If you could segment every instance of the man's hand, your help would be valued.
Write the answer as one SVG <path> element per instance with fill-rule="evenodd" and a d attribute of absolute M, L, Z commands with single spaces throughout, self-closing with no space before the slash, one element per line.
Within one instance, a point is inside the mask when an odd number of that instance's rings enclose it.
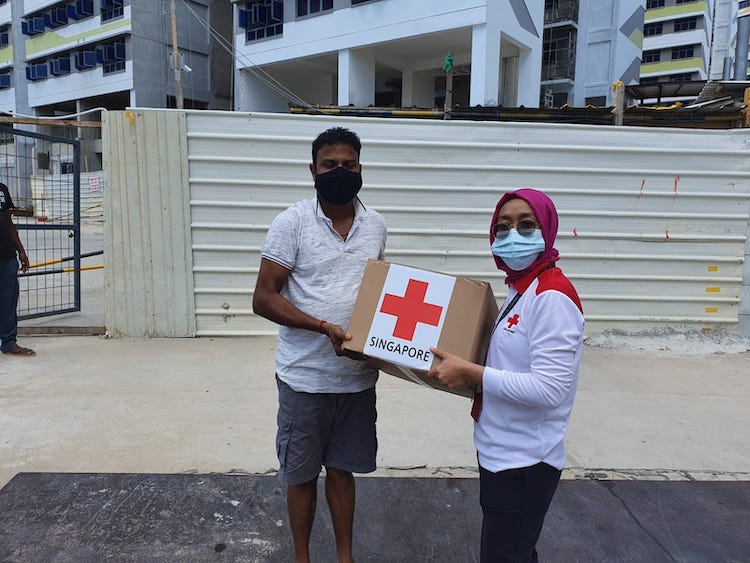
<path fill-rule="evenodd" d="M 427 375 L 436 379 L 450 388 L 454 388 L 466 383 L 481 386 L 483 377 L 484 367 L 466 360 L 455 355 L 447 353 L 433 347 L 430 347 L 432 354 L 441 361 L 438 365 L 429 371 Z"/>
<path fill-rule="evenodd" d="M 321 326 L 321 331 L 328 336 L 332 343 L 335 353 L 339 356 L 345 355 L 341 347 L 344 341 L 350 340 L 352 338 L 351 334 L 344 331 L 340 326 L 326 322 Z"/>
<path fill-rule="evenodd" d="M 23 273 L 27 272 L 30 266 L 29 260 L 24 250 L 22 250 L 18 252 L 18 255 L 21 266 L 21 270 Z"/>

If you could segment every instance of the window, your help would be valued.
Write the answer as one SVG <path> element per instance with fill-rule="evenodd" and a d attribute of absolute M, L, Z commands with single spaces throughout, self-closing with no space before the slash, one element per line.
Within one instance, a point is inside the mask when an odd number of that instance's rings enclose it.
<path fill-rule="evenodd" d="M 68 14 L 66 6 L 58 6 L 45 13 L 43 17 L 44 19 L 45 26 L 50 29 L 55 29 L 63 26 L 68 23 Z"/>
<path fill-rule="evenodd" d="M 674 21 L 674 32 L 678 32 L 692 30 L 696 29 L 697 21 L 697 17 L 690 17 L 688 18 L 682 18 Z"/>
<path fill-rule="evenodd" d="M 54 76 L 60 76 L 64 75 L 69 74 L 71 70 L 70 58 L 68 55 L 63 57 L 59 57 L 51 60 L 49 64 L 50 68 L 50 73 Z"/>
<path fill-rule="evenodd" d="M 9 27 L 7 26 L 0 30 L 0 49 L 9 45 Z"/>
<path fill-rule="evenodd" d="M 297 0 L 297 17 L 304 16 L 327 10 L 333 9 L 333 0 Z"/>
<path fill-rule="evenodd" d="M 691 46 L 685 46 L 677 47 L 672 49 L 671 60 L 691 58 L 694 56 L 694 46 L 690 45 Z"/>
<path fill-rule="evenodd" d="M 654 84 L 659 82 L 659 78 L 658 76 L 654 76 L 652 77 L 641 77 L 639 80 L 639 84 L 642 85 Z"/>
<path fill-rule="evenodd" d="M 676 0 L 675 4 L 684 4 L 693 2 L 696 0 Z"/>
<path fill-rule="evenodd" d="M 375 1 L 373 0 L 351 0 L 351 4 L 354 5 L 362 4 L 371 1 Z M 545 7 L 548 2 L 548 1 L 549 0 L 545 1 Z M 557 2 L 557 0 L 553 0 L 556 2 Z"/>
<path fill-rule="evenodd" d="M 103 67 L 103 74 L 109 74 L 126 70 L 125 44 L 124 40 L 118 40 L 98 46 L 96 50 L 97 60 Z"/>
<path fill-rule="evenodd" d="M 75 53 L 74 58 L 76 69 L 80 71 L 83 71 L 97 67 L 97 55 L 96 51 L 92 50 L 85 50 L 80 52 Z"/>
<path fill-rule="evenodd" d="M 111 20 L 120 17 L 124 16 L 124 0 L 100 0 L 101 4 L 101 20 L 102 22 Z"/>
<path fill-rule="evenodd" d="M 283 0 L 256 0 L 258 1 L 246 3 L 246 9 L 240 10 L 239 17 L 239 23 L 240 27 L 246 30 L 246 41 L 248 42 L 280 35 L 283 33 Z"/>
<path fill-rule="evenodd" d="M 45 23 L 43 17 L 31 17 L 26 20 L 22 20 L 22 33 L 30 37 L 41 34 L 45 32 Z"/>
<path fill-rule="evenodd" d="M 67 8 L 69 19 L 78 20 L 93 16 L 94 12 L 94 8 L 93 6 L 94 0 L 76 0 L 76 2 L 69 4 Z"/>
<path fill-rule="evenodd" d="M 648 36 L 661 35 L 663 31 L 663 24 L 661 21 L 656 23 L 650 23 L 644 25 L 644 36 Z"/>
<path fill-rule="evenodd" d="M 647 0 L 646 7 L 647 9 L 651 9 L 655 8 L 662 7 L 665 5 L 665 0 Z"/>
<path fill-rule="evenodd" d="M 642 57 L 642 62 L 647 63 L 660 62 L 661 51 L 657 50 L 652 50 L 650 51 L 644 51 Z"/>
<path fill-rule="evenodd" d="M 45 62 L 40 63 L 32 64 L 26 66 L 26 74 L 27 80 L 32 81 L 44 80 L 48 77 L 47 66 Z"/>
<path fill-rule="evenodd" d="M 0 89 L 7 89 L 11 87 L 11 73 L 9 72 L 2 72 L 4 73 L 0 73 Z"/>
<path fill-rule="evenodd" d="M 679 74 L 669 75 L 669 82 L 687 82 L 693 80 L 693 73 L 677 73 Z"/>

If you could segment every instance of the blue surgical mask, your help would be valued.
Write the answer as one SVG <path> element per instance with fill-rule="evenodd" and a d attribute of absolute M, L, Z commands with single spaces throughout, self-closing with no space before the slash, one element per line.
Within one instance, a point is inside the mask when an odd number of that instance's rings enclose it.
<path fill-rule="evenodd" d="M 491 245 L 492 253 L 504 261 L 507 266 L 513 270 L 518 271 L 524 270 L 531 265 L 545 248 L 545 242 L 542 236 L 541 230 L 536 229 L 531 236 L 523 236 L 518 233 L 516 229 L 511 229 L 510 233 L 503 239 L 495 239 Z"/>

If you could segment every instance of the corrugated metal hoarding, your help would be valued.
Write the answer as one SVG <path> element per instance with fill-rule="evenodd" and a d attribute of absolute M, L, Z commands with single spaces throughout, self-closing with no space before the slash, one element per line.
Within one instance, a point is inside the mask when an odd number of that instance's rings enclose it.
<path fill-rule="evenodd" d="M 388 227 L 387 260 L 491 282 L 500 301 L 506 293 L 502 272 L 495 270 L 487 239 L 492 209 L 504 191 L 527 186 L 545 190 L 556 203 L 561 218 L 558 239 L 562 267 L 581 293 L 589 334 L 615 328 L 636 332 L 656 327 L 737 330 L 739 317 L 749 315 L 748 272 L 745 264 L 750 208 L 750 132 L 636 128 L 520 123 L 411 120 L 298 115 L 185 112 L 186 120 L 192 283 L 196 335 L 242 335 L 275 333 L 276 326 L 252 314 L 251 303 L 264 235 L 273 218 L 294 201 L 315 195 L 309 170 L 312 139 L 325 128 L 342 125 L 356 131 L 363 141 L 363 202 L 384 214 Z M 163 119 L 169 111 L 143 111 L 137 119 Z"/>

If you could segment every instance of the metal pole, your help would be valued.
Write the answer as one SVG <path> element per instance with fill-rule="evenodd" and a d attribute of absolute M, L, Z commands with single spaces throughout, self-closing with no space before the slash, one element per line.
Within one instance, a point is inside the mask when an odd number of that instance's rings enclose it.
<path fill-rule="evenodd" d="M 444 120 L 451 120 L 451 115 L 453 103 L 453 69 L 451 68 L 446 74 L 446 88 L 444 106 Z"/>
<path fill-rule="evenodd" d="M 177 30 L 176 15 L 175 0 L 171 0 L 171 23 L 173 47 L 173 63 L 176 85 L 176 107 L 179 109 L 183 109 L 184 105 L 182 83 L 182 74 L 180 64 L 177 39 Z"/>

